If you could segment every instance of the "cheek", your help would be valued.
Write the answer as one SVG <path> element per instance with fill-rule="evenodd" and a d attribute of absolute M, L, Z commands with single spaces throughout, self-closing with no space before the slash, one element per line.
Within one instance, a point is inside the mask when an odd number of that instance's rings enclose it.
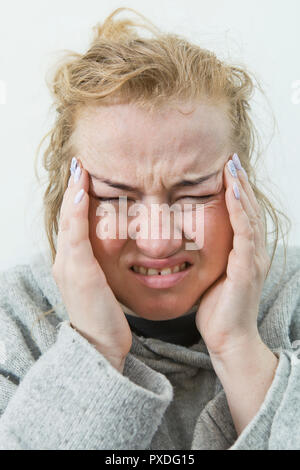
<path fill-rule="evenodd" d="M 229 241 L 232 241 L 233 233 L 228 213 L 225 202 L 221 201 L 220 203 L 211 206 L 207 206 L 205 213 L 205 231 L 206 241 L 210 243 L 217 242 L 215 243 L 220 243 L 224 242 L 225 244 Z"/>
<path fill-rule="evenodd" d="M 203 235 L 198 237 L 198 239 L 203 241 L 203 249 L 205 250 L 209 247 L 216 247 L 216 245 L 225 247 L 231 244 L 233 236 L 233 233 L 224 197 L 219 197 L 221 198 L 203 206 L 203 210 L 199 211 L 200 212 L 193 211 L 191 216 L 192 220 L 192 224 L 190 223 L 185 225 L 184 229 L 186 235 L 190 236 L 190 234 L 195 241 L 195 234 L 201 231 Z"/>
<path fill-rule="evenodd" d="M 100 262 L 104 270 L 106 265 L 107 264 L 113 266 L 112 260 L 115 259 L 117 260 L 118 256 L 127 240 L 122 239 L 118 239 L 115 233 L 111 233 L 112 237 L 108 238 L 101 239 L 99 236 L 100 232 L 100 225 L 101 221 L 108 220 L 107 216 L 104 218 L 96 215 L 96 211 L 98 204 L 91 199 L 90 198 L 89 217 L 89 235 L 95 257 Z M 102 227 L 105 229 L 105 225 L 103 223 Z M 114 224 L 112 224 L 109 226 L 113 228 Z"/>
<path fill-rule="evenodd" d="M 199 252 L 199 268 L 197 273 L 199 285 L 201 285 L 204 289 L 209 287 L 227 268 L 229 254 L 232 249 L 233 231 L 231 226 L 228 212 L 225 203 L 216 204 L 206 207 L 205 214 L 205 231 L 203 248 Z"/>
<path fill-rule="evenodd" d="M 202 259 L 208 270 L 214 275 L 220 275 L 226 268 L 229 254 L 232 249 L 233 235 L 233 230 L 230 221 L 225 202 L 208 207 L 205 213 L 205 232 L 204 245 L 201 253 Z"/>

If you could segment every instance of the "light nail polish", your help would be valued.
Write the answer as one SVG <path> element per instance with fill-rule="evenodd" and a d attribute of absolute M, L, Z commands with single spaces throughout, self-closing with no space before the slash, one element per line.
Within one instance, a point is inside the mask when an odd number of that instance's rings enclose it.
<path fill-rule="evenodd" d="M 233 185 L 233 191 L 236 199 L 240 199 L 240 195 L 239 190 L 237 183 L 234 182 Z"/>
<path fill-rule="evenodd" d="M 232 160 L 229 160 L 227 164 L 228 168 L 230 172 L 233 177 L 237 178 L 237 172 L 234 164 Z"/>
<path fill-rule="evenodd" d="M 82 188 L 76 195 L 74 199 L 74 203 L 77 204 L 82 200 L 84 193 L 84 189 Z"/>
<path fill-rule="evenodd" d="M 77 165 L 78 163 L 76 158 L 74 157 L 73 157 L 71 162 L 70 171 L 72 175 L 74 174 L 77 167 Z"/>
<path fill-rule="evenodd" d="M 242 166 L 239 158 L 237 154 L 235 152 L 232 158 L 233 164 L 234 162 L 235 167 L 237 170 L 241 170 L 242 168 Z"/>
<path fill-rule="evenodd" d="M 81 169 L 78 165 L 77 167 L 74 174 L 74 181 L 76 184 L 79 180 L 81 175 Z"/>

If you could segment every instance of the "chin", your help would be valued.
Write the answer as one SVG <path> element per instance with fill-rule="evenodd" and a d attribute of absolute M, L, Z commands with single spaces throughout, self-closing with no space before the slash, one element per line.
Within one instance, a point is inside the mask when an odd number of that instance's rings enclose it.
<path fill-rule="evenodd" d="M 163 302 L 166 304 L 162 306 L 162 303 L 158 298 L 157 301 L 153 301 L 146 306 L 144 302 L 142 306 L 135 302 L 129 306 L 129 303 L 125 303 L 136 315 L 142 318 L 156 321 L 163 320 L 168 320 L 177 318 L 184 315 L 195 303 L 196 301 L 191 304 L 190 302 L 182 303 L 175 302 L 174 306 L 168 302 Z"/>

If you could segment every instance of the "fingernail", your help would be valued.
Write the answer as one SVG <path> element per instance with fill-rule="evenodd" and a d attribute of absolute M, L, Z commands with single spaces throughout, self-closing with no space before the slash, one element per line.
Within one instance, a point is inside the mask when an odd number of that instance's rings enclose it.
<path fill-rule="evenodd" d="M 242 168 L 242 166 L 239 158 L 237 154 L 235 152 L 232 158 L 233 164 L 234 162 L 235 167 L 237 170 L 241 170 Z"/>
<path fill-rule="evenodd" d="M 248 176 L 244 168 L 243 167 L 241 168 L 247 180 L 248 180 Z"/>
<path fill-rule="evenodd" d="M 227 164 L 228 168 L 230 172 L 233 177 L 237 178 L 237 174 L 235 166 L 232 160 L 229 160 Z"/>
<path fill-rule="evenodd" d="M 236 182 L 234 182 L 233 185 L 233 191 L 236 199 L 240 199 L 240 194 L 238 186 Z"/>
<path fill-rule="evenodd" d="M 72 175 L 69 177 L 68 183 L 68 187 L 69 187 L 71 183 Z"/>
<path fill-rule="evenodd" d="M 74 157 L 73 157 L 71 162 L 70 171 L 72 175 L 74 174 L 77 167 L 77 159 Z"/>
<path fill-rule="evenodd" d="M 74 174 L 74 181 L 76 184 L 79 180 L 81 175 L 81 169 L 78 165 L 77 167 Z"/>
<path fill-rule="evenodd" d="M 84 194 L 84 189 L 82 188 L 76 195 L 74 199 L 74 203 L 77 204 L 81 201 Z"/>

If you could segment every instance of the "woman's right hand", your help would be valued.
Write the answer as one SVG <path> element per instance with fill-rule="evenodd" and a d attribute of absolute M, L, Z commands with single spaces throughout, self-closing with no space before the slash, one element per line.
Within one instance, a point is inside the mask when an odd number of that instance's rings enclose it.
<path fill-rule="evenodd" d="M 94 256 L 89 236 L 89 221 L 88 217 L 89 199 L 89 174 L 77 160 L 77 173 L 81 173 L 78 183 L 74 181 L 74 175 L 70 177 L 69 184 L 64 194 L 60 214 L 56 256 L 52 269 L 52 274 L 59 289 L 72 326 L 84 337 L 122 373 L 126 356 L 130 350 L 132 343 L 132 334 L 126 318 L 107 281 L 100 264 Z M 74 201 L 80 190 L 83 195 L 79 203 L 75 203 Z"/>

